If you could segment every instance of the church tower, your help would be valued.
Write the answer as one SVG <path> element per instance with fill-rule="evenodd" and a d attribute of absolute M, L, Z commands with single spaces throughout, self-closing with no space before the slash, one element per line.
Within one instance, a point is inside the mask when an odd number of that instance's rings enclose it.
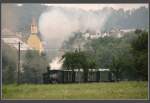
<path fill-rule="evenodd" d="M 39 37 L 38 36 L 38 28 L 35 20 L 33 17 L 31 25 L 31 33 L 27 41 L 27 44 L 35 50 L 37 50 L 39 53 L 40 55 L 44 50 L 44 49 L 41 41 Z"/>
<path fill-rule="evenodd" d="M 36 23 L 35 18 L 32 19 L 31 30 L 31 34 L 37 34 L 38 32 Z"/>

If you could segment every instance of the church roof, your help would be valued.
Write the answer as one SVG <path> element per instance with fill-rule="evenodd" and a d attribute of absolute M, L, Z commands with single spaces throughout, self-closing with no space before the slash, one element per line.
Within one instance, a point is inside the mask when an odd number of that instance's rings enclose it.
<path fill-rule="evenodd" d="M 10 38 L 5 37 L 7 38 L 2 38 L 3 42 L 17 49 L 18 51 L 18 44 L 20 41 L 21 45 L 20 49 L 21 51 L 32 50 L 31 46 L 30 48 L 29 46 L 30 45 L 28 45 L 19 38 L 15 37 L 8 37 Z"/>
<path fill-rule="evenodd" d="M 28 40 L 36 40 L 41 41 L 39 37 L 37 37 L 39 36 L 35 34 L 31 34 L 30 36 L 29 34 Z"/>

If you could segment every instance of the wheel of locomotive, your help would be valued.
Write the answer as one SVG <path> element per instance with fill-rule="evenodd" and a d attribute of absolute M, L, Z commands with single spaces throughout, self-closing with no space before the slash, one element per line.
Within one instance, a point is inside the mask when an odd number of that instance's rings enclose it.
<path fill-rule="evenodd" d="M 53 84 L 57 84 L 59 82 L 56 80 L 52 80 L 51 83 Z"/>

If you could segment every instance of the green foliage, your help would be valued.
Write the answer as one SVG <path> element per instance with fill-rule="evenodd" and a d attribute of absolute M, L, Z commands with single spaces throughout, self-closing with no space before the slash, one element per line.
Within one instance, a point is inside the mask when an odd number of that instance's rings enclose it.
<path fill-rule="evenodd" d="M 48 65 L 48 63 L 46 57 L 41 55 L 41 57 L 37 51 L 29 51 L 31 50 L 27 51 L 26 55 L 25 56 L 25 60 L 23 66 L 24 70 L 23 77 L 22 81 L 25 83 L 42 83 L 42 73 L 44 73 L 47 65 Z"/>
<path fill-rule="evenodd" d="M 82 63 L 82 60 L 84 65 L 82 68 L 87 68 L 84 70 L 86 70 L 94 68 L 108 68 L 115 74 L 116 80 L 136 80 L 139 78 L 143 79 L 141 80 L 146 80 L 147 76 L 148 60 L 148 35 L 147 31 L 137 30 L 135 32 L 131 32 L 127 33 L 121 37 L 120 38 L 113 36 L 108 36 L 102 37 L 95 39 L 84 41 L 85 42 L 84 49 L 84 57 L 77 59 L 74 60 L 75 57 L 76 59 L 76 55 L 74 58 L 73 54 L 69 54 L 68 57 L 70 60 L 69 59 L 65 61 L 64 60 L 64 64 L 70 63 L 70 68 L 78 68 L 82 66 L 75 67 L 77 62 Z M 83 38 L 80 33 L 76 33 L 76 35 L 70 39 L 72 41 L 68 41 L 70 46 L 70 47 L 74 47 L 71 45 L 74 45 L 73 41 L 78 41 L 78 40 L 80 36 L 80 40 L 83 39 Z M 72 55 L 72 57 L 69 57 L 69 55 Z M 83 58 L 87 58 L 85 59 L 83 60 Z"/>
<path fill-rule="evenodd" d="M 149 12 L 148 8 L 142 7 L 138 8 L 139 9 L 128 11 L 130 10 L 126 11 L 122 10 L 124 9 L 114 10 L 110 9 L 111 12 L 108 18 L 108 22 L 107 20 L 104 26 L 105 29 L 109 31 L 110 30 L 112 29 L 110 28 L 122 28 L 126 29 L 131 28 L 148 28 L 149 23 L 148 25 L 149 20 L 148 17 L 149 17 L 148 13 L 149 15 L 148 11 Z"/>
<path fill-rule="evenodd" d="M 17 63 L 17 59 L 18 55 L 17 57 L 17 51 L 13 48 L 6 44 L 2 42 L 2 71 L 3 77 L 2 75 L 2 80 L 4 84 L 15 83 L 16 81 L 16 77 Z"/>
<path fill-rule="evenodd" d="M 84 71 L 84 81 L 87 82 L 88 70 L 89 69 L 95 69 L 96 68 L 96 64 L 95 61 L 94 61 L 90 59 L 88 59 L 88 57 L 85 52 L 77 51 L 77 50 L 74 52 L 69 52 L 65 53 L 62 57 L 63 60 L 64 58 L 63 64 L 63 68 L 74 70 L 75 69 L 83 69 Z"/>
<path fill-rule="evenodd" d="M 131 53 L 132 49 L 131 43 L 133 40 L 133 39 L 137 38 L 137 35 L 135 33 L 131 32 L 132 33 L 129 33 L 120 38 L 118 38 L 111 36 L 106 36 L 102 38 L 94 39 L 85 46 L 87 49 L 87 53 L 88 51 L 90 56 L 91 54 L 91 60 L 95 60 L 98 67 L 96 68 L 107 68 L 111 69 L 111 71 L 115 74 L 116 80 L 122 80 L 126 79 L 131 80 L 135 80 L 136 78 L 136 74 L 134 64 L 134 58 L 132 52 Z"/>
<path fill-rule="evenodd" d="M 148 80 L 148 32 L 144 31 L 138 31 L 134 32 L 136 33 L 138 37 L 133 40 L 132 44 L 132 48 L 133 48 L 132 52 L 134 56 L 134 63 L 135 63 L 134 65 L 136 69 L 137 75 L 138 75 L 137 78 L 143 80 Z"/>
<path fill-rule="evenodd" d="M 65 53 L 62 57 L 62 59 L 64 59 L 63 63 L 63 67 L 67 69 L 73 69 L 71 70 L 75 69 L 79 69 L 84 67 L 85 66 L 86 58 L 83 52 L 80 52 L 77 51 L 73 52 L 69 52 Z"/>

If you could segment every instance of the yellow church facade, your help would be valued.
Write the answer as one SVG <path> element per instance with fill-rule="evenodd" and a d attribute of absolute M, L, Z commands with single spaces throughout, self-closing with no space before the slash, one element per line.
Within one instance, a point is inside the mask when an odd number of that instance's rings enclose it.
<path fill-rule="evenodd" d="M 33 18 L 31 26 L 31 33 L 28 39 L 27 40 L 27 44 L 32 48 L 35 50 L 37 50 L 39 53 L 40 55 L 43 51 L 44 53 L 44 49 L 41 41 L 37 34 L 38 32 L 37 26 L 35 21 Z"/>

